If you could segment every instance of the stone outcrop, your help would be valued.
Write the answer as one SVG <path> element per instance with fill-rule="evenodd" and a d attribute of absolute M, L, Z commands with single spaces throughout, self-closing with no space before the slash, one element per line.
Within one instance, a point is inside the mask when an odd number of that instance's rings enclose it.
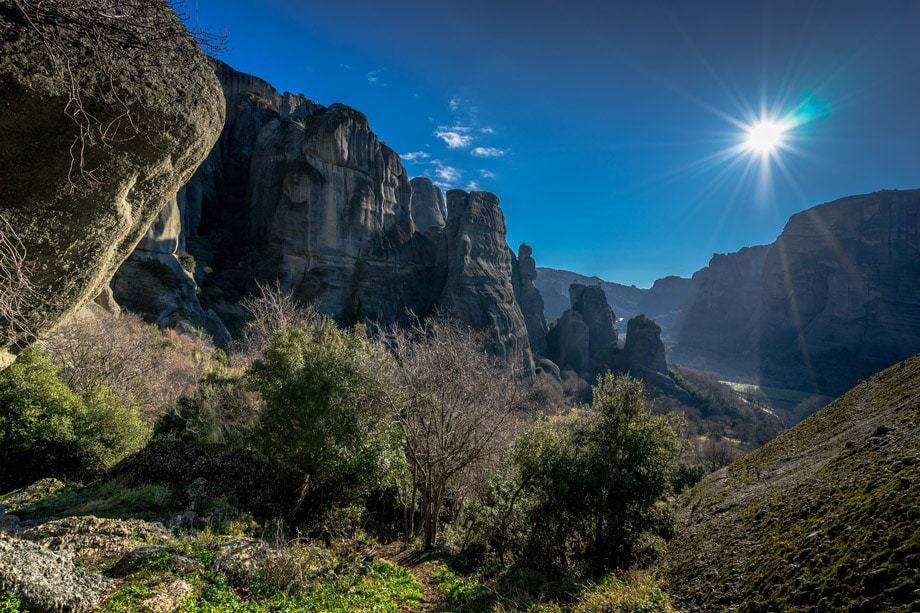
<path fill-rule="evenodd" d="M 429 179 L 425 177 L 415 177 L 409 182 L 412 189 L 411 204 L 411 216 L 416 229 L 421 232 L 425 232 L 431 228 L 442 228 L 446 223 L 447 214 L 444 199 L 440 189 Z"/>
<path fill-rule="evenodd" d="M 219 85 L 206 57 L 167 3 L 124 2 L 115 16 L 103 10 L 111 4 L 89 0 L 78 4 L 55 0 L 41 3 L 0 3 L 0 150 L 0 213 L 22 240 L 27 256 L 27 271 L 34 290 L 26 304 L 22 328 L 0 341 L 0 347 L 23 342 L 32 334 L 44 332 L 69 313 L 98 296 L 158 215 L 211 149 L 223 122 L 223 106 Z M 73 85 L 78 88 L 79 101 L 73 98 Z M 0 329 L 7 330 L 9 322 L 0 320 Z"/>
<path fill-rule="evenodd" d="M 496 196 L 487 192 L 465 192 L 461 190 L 452 190 L 447 193 L 448 207 L 447 239 L 448 253 L 447 280 L 440 303 L 445 310 L 475 328 L 491 330 L 494 341 L 493 350 L 508 363 L 519 364 L 526 374 L 534 374 L 533 361 L 523 316 L 515 298 L 512 281 L 512 254 L 507 245 L 505 223 Z"/>
<path fill-rule="evenodd" d="M 517 257 L 512 259 L 513 271 L 512 279 L 516 298 L 522 313 L 533 353 L 539 355 L 545 355 L 547 351 L 546 335 L 548 328 L 544 312 L 544 303 L 540 292 L 535 285 L 537 277 L 536 263 L 532 255 L 533 251 L 529 245 L 521 243 Z"/>
<path fill-rule="evenodd" d="M 587 286 L 573 283 L 569 289 L 571 306 L 556 323 L 547 336 L 548 351 L 550 356 L 562 370 L 572 370 L 590 378 L 595 374 L 610 367 L 616 357 L 617 343 L 616 318 L 608 303 L 603 289 L 599 285 Z"/>
<path fill-rule="evenodd" d="M 100 575 L 80 571 L 74 563 L 72 554 L 54 552 L 36 543 L 11 537 L 0 532 L 0 593 L 17 595 L 29 610 L 80 613 L 93 610 L 100 604 L 106 593 L 114 587 L 114 582 Z"/>
<path fill-rule="evenodd" d="M 629 320 L 627 327 L 627 332 L 624 349 L 627 368 L 632 372 L 637 374 L 647 372 L 667 374 L 668 370 L 664 345 L 660 338 L 661 329 L 656 322 L 643 315 L 639 315 Z"/>
<path fill-rule="evenodd" d="M 239 300 L 257 290 L 257 283 L 277 283 L 303 303 L 310 303 L 344 323 L 364 322 L 395 323 L 445 310 L 464 322 L 490 333 L 496 353 L 533 371 L 527 328 L 513 292 L 511 253 L 507 246 L 503 215 L 493 194 L 454 192 L 448 212 L 441 191 L 427 178 L 410 179 L 397 154 L 378 139 L 362 113 L 339 103 L 325 107 L 298 95 L 279 93 L 266 82 L 217 62 L 213 65 L 226 97 L 227 114 L 224 129 L 213 151 L 177 196 L 176 209 L 165 214 L 181 220 L 177 238 L 172 221 L 163 220 L 164 232 L 144 244 L 121 271 L 114 285 L 116 298 L 133 310 L 145 308 L 147 318 L 172 325 L 169 313 L 207 330 L 207 316 L 221 319 L 232 333 L 246 319 Z M 194 279 L 174 264 L 176 251 L 190 254 L 196 263 Z M 169 265 L 174 288 L 164 287 L 152 262 Z"/>

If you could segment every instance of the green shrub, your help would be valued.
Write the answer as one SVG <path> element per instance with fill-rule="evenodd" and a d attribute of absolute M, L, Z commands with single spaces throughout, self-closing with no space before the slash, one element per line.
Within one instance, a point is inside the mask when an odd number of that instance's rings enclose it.
<path fill-rule="evenodd" d="M 176 256 L 178 260 L 184 269 L 189 273 L 194 275 L 196 268 L 196 262 L 195 257 L 188 253 L 177 253 Z"/>
<path fill-rule="evenodd" d="M 321 321 L 312 325 L 288 327 L 276 336 L 262 358 L 253 364 L 249 377 L 252 387 L 261 395 L 262 407 L 255 433 L 258 447 L 267 455 L 299 467 L 307 475 L 300 498 L 304 508 L 319 512 L 357 500 L 378 484 L 398 442 L 392 422 L 395 409 L 391 358 L 382 347 L 368 340 L 363 326 L 343 331 L 331 322 Z"/>
<path fill-rule="evenodd" d="M 665 593 L 651 576 L 634 573 L 629 575 L 624 579 L 612 576 L 606 579 L 595 587 L 583 593 L 573 607 L 574 613 L 588 613 L 600 611 L 612 613 L 671 613 L 675 611 Z"/>
<path fill-rule="evenodd" d="M 562 574 L 598 573 L 648 559 L 659 548 L 660 540 L 655 535 L 668 536 L 674 521 L 662 500 L 671 492 L 678 448 L 678 424 L 670 417 L 652 416 L 645 408 L 640 381 L 606 374 L 595 385 L 592 405 L 579 407 L 552 419 L 543 419 L 518 439 L 510 455 L 507 474 L 495 476 L 469 523 L 468 549 L 477 555 L 496 555 L 502 563 Z"/>
<path fill-rule="evenodd" d="M 30 348 L 21 354 L 14 364 L 0 373 L 0 487 L 7 489 L 28 484 L 37 479 L 51 475 L 62 477 L 81 477 L 101 471 L 144 444 L 149 434 L 136 410 L 118 403 L 104 387 L 81 397 L 61 381 L 47 354 L 40 349 Z"/>

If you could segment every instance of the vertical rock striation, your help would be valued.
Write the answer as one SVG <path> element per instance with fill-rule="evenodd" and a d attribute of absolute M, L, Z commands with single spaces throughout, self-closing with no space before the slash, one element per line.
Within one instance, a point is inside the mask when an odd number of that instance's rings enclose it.
<path fill-rule="evenodd" d="M 532 255 L 533 251 L 529 245 L 521 243 L 517 257 L 512 259 L 513 276 L 512 277 L 516 299 L 521 309 L 533 353 L 537 355 L 546 355 L 547 351 L 546 335 L 548 328 L 544 312 L 544 302 L 539 290 L 534 286 L 537 276 L 536 263 Z"/>

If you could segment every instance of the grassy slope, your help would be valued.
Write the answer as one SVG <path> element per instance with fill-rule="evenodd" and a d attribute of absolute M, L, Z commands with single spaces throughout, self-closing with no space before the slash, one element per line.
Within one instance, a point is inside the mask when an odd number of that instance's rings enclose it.
<path fill-rule="evenodd" d="M 911 603 L 920 602 L 920 355 L 892 367 L 853 388 L 846 395 L 765 446 L 702 481 L 686 496 L 684 514 L 687 524 L 671 546 L 663 576 L 680 604 L 690 610 L 789 610 L 812 611 L 845 610 L 910 610 Z"/>

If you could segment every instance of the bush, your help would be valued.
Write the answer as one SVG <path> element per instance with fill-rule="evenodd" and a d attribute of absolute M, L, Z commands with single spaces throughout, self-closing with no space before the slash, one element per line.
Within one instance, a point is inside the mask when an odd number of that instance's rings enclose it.
<path fill-rule="evenodd" d="M 392 420 L 396 410 L 392 359 L 383 348 L 368 340 L 363 326 L 344 331 L 326 320 L 304 327 L 289 327 L 276 336 L 262 358 L 254 363 L 249 374 L 250 385 L 261 395 L 263 405 L 255 431 L 256 445 L 267 455 L 295 465 L 307 475 L 299 499 L 314 511 L 321 512 L 359 499 L 379 483 L 391 456 L 396 455 L 397 442 Z"/>
<path fill-rule="evenodd" d="M 509 476 L 496 478 L 470 526 L 469 544 L 488 549 L 505 562 L 506 552 L 513 556 L 506 561 L 534 569 L 565 574 L 596 573 L 642 561 L 655 549 L 656 535 L 668 536 L 672 527 L 671 513 L 661 502 L 671 492 L 678 450 L 678 425 L 672 417 L 653 416 L 645 409 L 640 382 L 625 376 L 606 375 L 599 379 L 591 406 L 581 406 L 560 417 L 542 420 L 518 440 L 509 457 Z"/>
<path fill-rule="evenodd" d="M 59 377 L 47 353 L 34 347 L 23 352 L 14 364 L 0 373 L 0 488 L 19 487 L 46 476 L 79 477 L 94 474 L 113 464 L 130 452 L 139 449 L 147 440 L 149 432 L 134 408 L 118 403 L 105 387 L 82 396 L 71 390 Z"/>
<path fill-rule="evenodd" d="M 176 257 L 184 269 L 191 274 L 194 275 L 196 268 L 196 261 L 193 255 L 186 253 L 177 253 Z"/>
<path fill-rule="evenodd" d="M 623 579 L 616 577 L 609 577 L 592 589 L 582 594 L 572 609 L 575 613 L 588 613 L 600 611 L 612 613 L 674 613 L 674 609 L 665 593 L 651 576 L 634 573 Z"/>

